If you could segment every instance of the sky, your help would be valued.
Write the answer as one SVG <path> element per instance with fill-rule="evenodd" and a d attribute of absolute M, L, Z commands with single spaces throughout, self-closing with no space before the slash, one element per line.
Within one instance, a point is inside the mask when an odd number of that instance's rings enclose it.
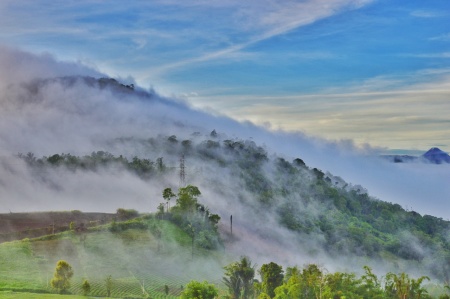
<path fill-rule="evenodd" d="M 302 1 L 280 0 L 190 0 L 114 1 L 92 0 L 63 1 L 43 0 L 1 0 L 0 5 L 0 45 L 21 49 L 32 53 L 50 55 L 58 60 L 81 63 L 102 73 L 147 88 L 154 88 L 158 93 L 185 101 L 197 108 L 243 121 L 247 120 L 273 130 L 298 131 L 308 135 L 334 140 L 351 140 L 358 145 L 368 144 L 394 152 L 425 151 L 431 147 L 439 147 L 445 151 L 450 152 L 450 2 L 446 0 L 306 0 Z"/>

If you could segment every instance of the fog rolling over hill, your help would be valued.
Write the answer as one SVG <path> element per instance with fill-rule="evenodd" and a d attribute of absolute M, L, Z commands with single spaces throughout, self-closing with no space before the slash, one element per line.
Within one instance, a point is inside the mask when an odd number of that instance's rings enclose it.
<path fill-rule="evenodd" d="M 23 179 L 27 183 L 26 174 L 9 158 L 12 154 L 32 152 L 37 156 L 59 153 L 88 154 L 97 150 L 111 150 L 107 143 L 115 138 L 126 137 L 148 138 L 157 135 L 176 135 L 180 140 L 196 131 L 206 135 L 214 129 L 228 138 L 253 139 L 257 144 L 265 145 L 270 153 L 277 153 L 289 159 L 300 157 L 309 165 L 342 177 L 349 182 L 362 185 L 374 196 L 386 201 L 394 202 L 422 213 L 448 218 L 450 186 L 448 182 L 450 165 L 393 165 L 371 157 L 378 156 L 378 151 L 368 146 L 363 148 L 355 147 L 350 140 L 334 141 L 324 140 L 301 133 L 274 132 L 248 123 L 240 123 L 217 114 L 207 113 L 193 109 L 188 104 L 177 100 L 162 98 L 152 90 L 142 97 L 144 90 L 136 93 L 124 88 L 120 89 L 102 88 L 92 85 L 84 79 L 60 79 L 65 76 L 91 76 L 99 78 L 106 75 L 79 64 L 54 61 L 49 55 L 38 56 L 4 47 L 0 51 L 0 153 L 10 163 L 2 168 L 2 193 L 9 194 L 7 201 L 1 208 L 5 211 L 9 209 L 21 210 L 37 206 L 21 203 L 31 198 L 30 194 L 39 194 L 29 190 L 34 184 L 23 184 L 21 188 L 16 188 L 16 183 Z M 145 192 L 130 187 L 134 199 L 146 197 Z M 71 208 L 73 201 L 60 196 L 60 207 Z M 138 154 L 134 148 L 125 148 L 124 154 L 133 155 Z M 35 198 L 32 202 L 39 202 L 40 210 L 50 209 Z M 20 177 L 11 183 L 11 171 Z M 110 207 L 99 204 L 98 208 L 112 209 Z M 105 188 L 98 195 L 108 192 Z M 125 80 L 126 84 L 133 83 Z M 150 187 L 147 194 L 152 192 Z"/>
<path fill-rule="evenodd" d="M 338 219 L 339 191 L 364 202 L 368 194 L 381 200 L 399 204 L 396 209 L 411 208 L 420 213 L 447 218 L 450 207 L 449 165 L 397 165 L 379 159 L 377 149 L 355 147 L 351 141 L 334 141 L 324 140 L 301 133 L 275 132 L 247 123 L 240 123 L 216 113 L 208 113 L 196 110 L 180 100 L 161 97 L 154 91 L 132 86 L 133 81 L 104 79 L 105 75 L 78 64 L 60 63 L 47 56 L 40 57 L 3 47 L 0 51 L 0 184 L 1 212 L 73 210 L 114 212 L 118 208 L 132 208 L 142 212 L 154 211 L 163 200 L 160 192 L 167 186 L 175 188 L 179 185 L 178 171 L 180 155 L 185 153 L 186 183 L 198 186 L 202 192 L 201 201 L 222 217 L 222 224 L 226 231 L 228 218 L 233 215 L 237 241 L 226 247 L 235 255 L 250 253 L 256 257 L 259 264 L 273 260 L 290 265 L 311 262 L 326 264 L 328 269 L 358 266 L 368 262 L 374 266 L 389 267 L 389 263 L 376 263 L 380 259 L 389 260 L 389 252 L 383 257 L 378 253 L 373 253 L 374 259 L 367 261 L 367 249 L 371 247 L 353 248 L 351 243 L 339 242 L 342 231 L 336 231 L 329 235 L 325 234 L 330 220 L 346 222 L 347 218 Z M 164 165 L 170 170 L 151 179 L 144 179 L 121 164 L 106 164 L 93 170 L 65 167 L 32 167 L 17 153 L 28 154 L 32 161 L 57 154 L 83 157 L 98 151 L 131 160 L 136 156 L 154 161 L 162 157 Z M 413 234 L 405 228 L 397 237 L 415 247 L 394 264 L 401 269 L 431 267 L 438 259 L 430 260 L 428 254 L 437 248 L 428 248 Z M 338 262 L 326 247 L 331 241 L 346 255 L 341 255 Z M 330 183 L 339 188 L 335 202 L 320 201 L 321 197 L 329 199 Z M 306 168 L 293 162 L 297 157 L 306 163 Z M 439 231 L 442 240 L 448 241 L 449 236 Z M 391 244 L 395 250 L 401 251 L 402 245 Z M 290 211 L 292 219 L 282 219 Z M 360 228 L 355 227 L 355 235 L 361 234 Z"/>

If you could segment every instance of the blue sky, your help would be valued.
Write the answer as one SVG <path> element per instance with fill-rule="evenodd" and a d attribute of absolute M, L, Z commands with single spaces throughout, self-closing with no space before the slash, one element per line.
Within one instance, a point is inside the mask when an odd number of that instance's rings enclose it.
<path fill-rule="evenodd" d="M 353 139 L 357 145 L 365 143 L 390 149 L 425 150 L 435 145 L 450 152 L 450 2 L 446 0 L 306 0 L 300 1 L 278 0 L 183 0 L 125 1 L 82 0 L 73 1 L 27 0 L 19 1 L 1 0 L 0 5 L 0 44 L 36 53 L 50 53 L 60 60 L 79 61 L 111 76 L 125 78 L 129 76 L 144 88 L 152 87 L 162 94 L 186 100 L 196 107 L 209 109 L 239 120 L 247 120 L 275 129 L 298 131 L 330 139 Z"/>

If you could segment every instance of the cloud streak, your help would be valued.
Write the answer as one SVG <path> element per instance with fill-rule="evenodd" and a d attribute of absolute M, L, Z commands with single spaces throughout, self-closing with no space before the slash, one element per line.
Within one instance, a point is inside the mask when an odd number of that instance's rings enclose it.
<path fill-rule="evenodd" d="M 252 24 L 258 24 L 256 31 L 263 31 L 260 33 L 252 36 L 245 42 L 240 43 L 218 50 L 203 54 L 203 55 L 172 63 L 161 66 L 155 69 L 153 67 L 150 71 L 160 74 L 186 65 L 219 59 L 225 59 L 231 54 L 238 52 L 258 43 L 287 33 L 297 28 L 311 24 L 317 21 L 339 13 L 343 10 L 348 9 L 357 9 L 372 2 L 372 0 L 342 0 L 324 1 L 312 0 L 299 3 L 292 1 L 286 1 L 282 3 L 271 1 L 270 0 L 265 3 L 255 2 L 250 2 L 250 8 L 238 9 L 238 14 L 247 16 L 253 19 Z"/>

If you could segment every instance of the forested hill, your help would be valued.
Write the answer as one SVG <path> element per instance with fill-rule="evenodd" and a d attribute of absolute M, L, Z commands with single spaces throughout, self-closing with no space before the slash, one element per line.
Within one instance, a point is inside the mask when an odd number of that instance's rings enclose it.
<path fill-rule="evenodd" d="M 372 198 L 362 186 L 355 186 L 341 178 L 306 165 L 300 157 L 290 160 L 274 154 L 269 155 L 265 148 L 250 140 L 230 139 L 214 131 L 207 136 L 195 133 L 185 139 L 174 136 L 157 136 L 146 139 L 136 138 L 121 138 L 110 141 L 111 152 L 99 151 L 83 156 L 61 153 L 43 157 L 36 157 L 31 153 L 19 155 L 36 179 L 47 184 L 52 184 L 52 173 L 64 171 L 65 176 L 78 176 L 88 173 L 131 173 L 141 180 L 159 183 L 162 190 L 168 182 L 177 186 L 180 169 L 179 161 L 182 156 L 186 167 L 186 182 L 199 185 L 205 197 L 204 201 L 210 209 L 220 214 L 223 219 L 228 219 L 232 213 L 241 225 L 236 227 L 236 236 L 243 242 L 256 236 L 258 241 L 268 243 L 253 245 L 259 249 L 277 244 L 285 250 L 290 250 L 289 258 L 297 255 L 311 259 L 327 256 L 332 259 L 344 256 L 383 264 L 387 267 L 421 269 L 423 274 L 430 275 L 448 283 L 450 279 L 450 222 L 443 219 L 406 210 L 399 205 Z M 141 156 L 128 156 L 119 152 L 131 148 Z M 266 255 L 273 249 L 266 249 Z"/>

